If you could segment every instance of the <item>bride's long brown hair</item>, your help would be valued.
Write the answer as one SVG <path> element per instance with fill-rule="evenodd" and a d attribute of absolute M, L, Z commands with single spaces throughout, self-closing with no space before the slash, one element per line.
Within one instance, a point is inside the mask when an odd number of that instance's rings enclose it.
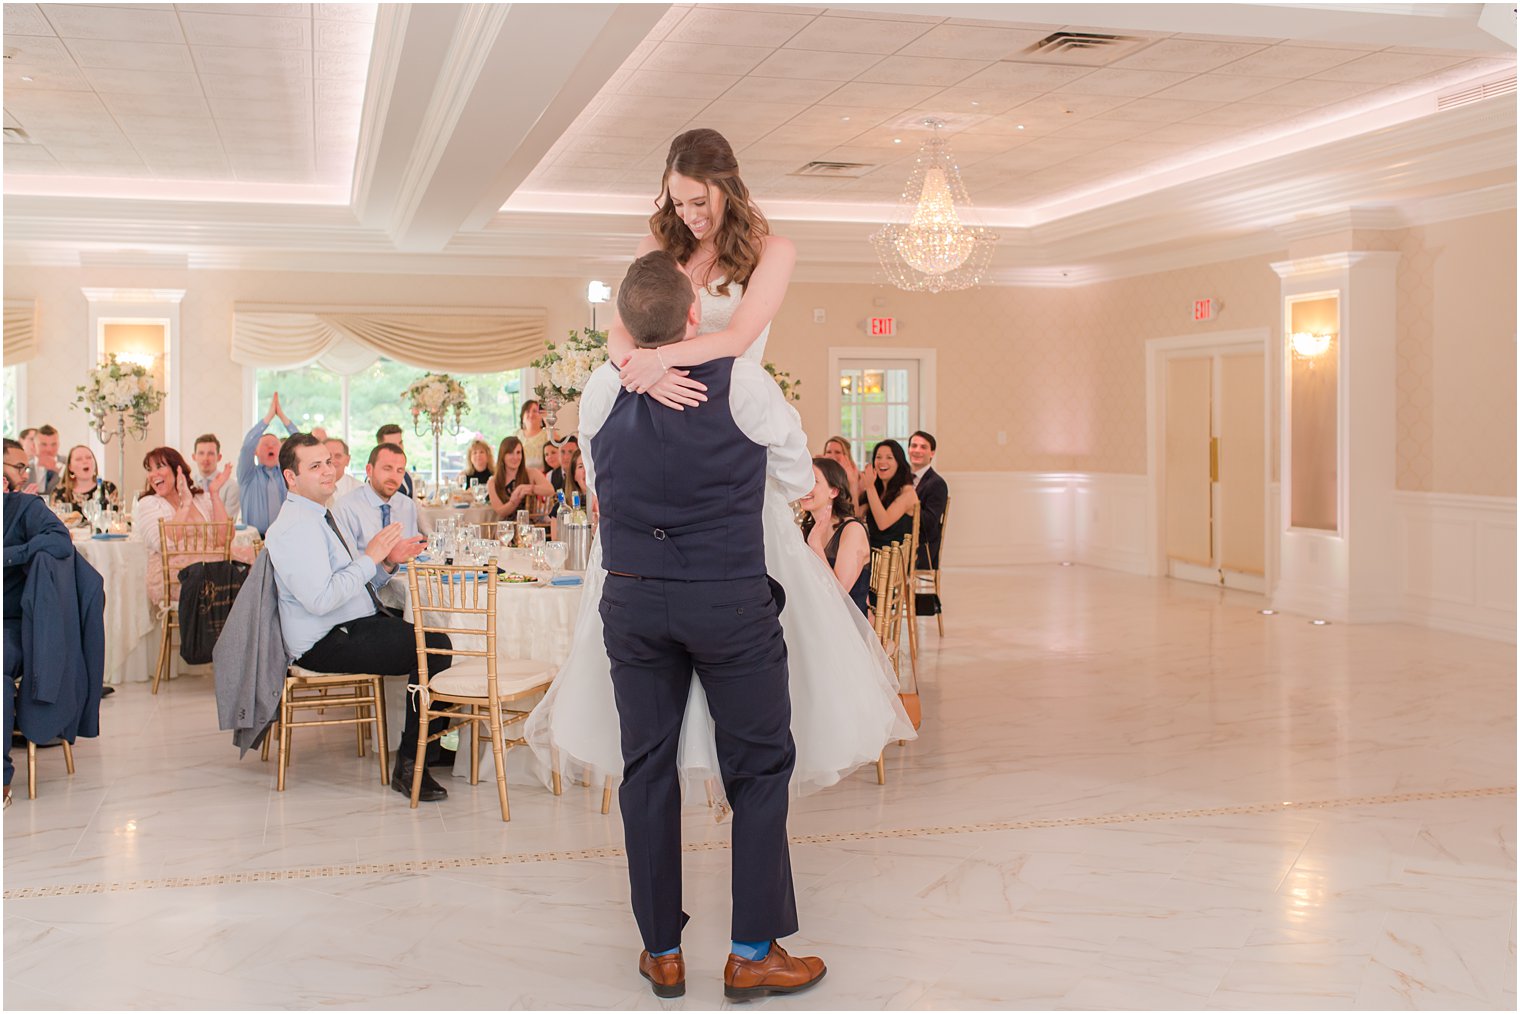
<path fill-rule="evenodd" d="M 760 259 L 762 241 L 770 232 L 767 220 L 752 200 L 748 189 L 739 174 L 738 162 L 729 143 L 719 132 L 704 127 L 682 133 L 673 140 L 669 148 L 656 211 L 650 220 L 651 230 L 663 247 L 684 266 L 695 252 L 699 242 L 677 213 L 667 185 L 673 171 L 705 185 L 715 186 L 723 195 L 725 204 L 723 221 L 718 225 L 716 266 L 724 281 L 715 289 L 719 295 L 728 296 L 731 284 L 746 285 Z"/>

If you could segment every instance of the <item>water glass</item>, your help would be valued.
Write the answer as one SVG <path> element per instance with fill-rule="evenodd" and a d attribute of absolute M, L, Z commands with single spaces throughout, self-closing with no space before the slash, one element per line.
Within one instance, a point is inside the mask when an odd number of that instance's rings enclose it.
<path fill-rule="evenodd" d="M 568 556 L 568 547 L 565 542 L 549 541 L 540 546 L 545 563 L 550 570 L 551 580 L 558 576 Z"/>

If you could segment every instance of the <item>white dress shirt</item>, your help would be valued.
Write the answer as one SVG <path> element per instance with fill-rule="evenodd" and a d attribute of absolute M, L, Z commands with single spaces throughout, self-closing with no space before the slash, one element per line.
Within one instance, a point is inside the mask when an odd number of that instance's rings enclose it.
<path fill-rule="evenodd" d="M 219 491 L 228 517 L 235 521 L 239 519 L 240 503 L 240 494 L 238 484 L 235 476 L 230 476 Z M 219 470 L 207 475 L 196 474 L 194 482 L 204 490 L 209 490 L 211 484 L 219 472 Z"/>
<path fill-rule="evenodd" d="M 366 555 L 345 543 L 326 522 L 326 508 L 291 491 L 264 539 L 275 574 L 280 622 L 288 657 L 294 662 L 338 624 L 376 614 L 375 605 L 364 585 L 368 582 L 378 589 L 392 576 Z"/>
<path fill-rule="evenodd" d="M 751 441 L 767 448 L 767 476 L 776 481 L 788 501 L 799 499 L 811 491 L 814 484 L 811 455 L 798 413 L 786 399 L 773 379 L 760 364 L 746 358 L 734 359 L 729 394 L 729 409 L 736 426 Z M 580 447 L 586 470 L 588 486 L 595 492 L 595 477 L 592 448 L 595 434 L 605 422 L 622 389 L 617 368 L 608 362 L 595 371 L 582 394 L 579 416 Z"/>
<path fill-rule="evenodd" d="M 334 493 L 326 502 L 326 506 L 330 509 L 335 507 L 338 501 L 349 493 L 366 485 L 363 480 L 359 480 L 345 472 L 337 480 Z"/>
<path fill-rule="evenodd" d="M 387 501 L 382 499 L 370 484 L 366 483 L 334 501 L 332 511 L 339 526 L 350 543 L 358 550 L 367 545 L 382 528 L 382 503 L 390 506 L 390 522 L 401 522 L 403 538 L 410 538 L 419 535 L 417 508 L 414 500 L 401 494 L 399 490 Z M 375 583 L 377 587 L 384 584 L 377 574 Z"/>

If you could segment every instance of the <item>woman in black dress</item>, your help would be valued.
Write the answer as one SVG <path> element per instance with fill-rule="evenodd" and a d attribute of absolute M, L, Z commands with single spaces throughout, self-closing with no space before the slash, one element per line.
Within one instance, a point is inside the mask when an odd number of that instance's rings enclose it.
<path fill-rule="evenodd" d="M 912 533 L 913 512 L 918 502 L 912 482 L 912 473 L 902 446 L 897 441 L 889 439 L 876 444 L 872 454 L 875 477 L 873 482 L 869 474 L 863 476 L 862 511 L 869 534 L 869 543 L 873 549 L 899 542 Z"/>
<path fill-rule="evenodd" d="M 802 527 L 809 547 L 827 563 L 842 588 L 864 615 L 868 608 L 870 546 L 865 527 L 854 515 L 849 479 L 838 463 L 826 457 L 815 457 L 814 461 L 815 487 L 801 502 L 808 515 Z"/>

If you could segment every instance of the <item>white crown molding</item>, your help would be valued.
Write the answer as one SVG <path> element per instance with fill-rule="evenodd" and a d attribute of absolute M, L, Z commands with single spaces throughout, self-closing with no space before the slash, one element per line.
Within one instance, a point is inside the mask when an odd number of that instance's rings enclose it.
<path fill-rule="evenodd" d="M 146 304 L 181 303 L 186 293 L 185 289 L 114 288 L 104 288 L 82 287 L 81 291 L 89 303 L 137 303 Z"/>
<path fill-rule="evenodd" d="M 1446 195 L 1416 202 L 1401 212 L 1404 227 L 1416 227 L 1504 211 L 1514 211 L 1517 206 L 1516 185 L 1512 182 L 1502 185 Z"/>
<path fill-rule="evenodd" d="M 1275 262 L 1270 263 L 1271 269 L 1283 279 L 1311 277 L 1346 271 L 1359 264 L 1395 261 L 1403 255 L 1390 251 L 1345 251 L 1335 253 Z"/>
<path fill-rule="evenodd" d="M 378 4 L 365 93 L 361 111 L 360 127 L 356 150 L 353 184 L 350 201 L 353 208 L 364 208 L 369 202 L 376 175 L 384 124 L 391 104 L 402 63 L 403 45 L 412 4 Z"/>

